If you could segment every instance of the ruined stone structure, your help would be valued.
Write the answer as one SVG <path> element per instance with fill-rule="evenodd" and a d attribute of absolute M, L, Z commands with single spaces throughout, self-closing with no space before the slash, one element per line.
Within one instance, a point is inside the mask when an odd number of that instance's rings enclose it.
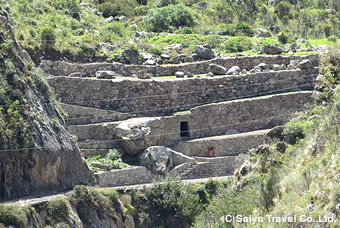
<path fill-rule="evenodd" d="M 189 64 L 148 66 L 140 65 L 126 65 L 115 63 L 77 64 L 43 61 L 41 69 L 51 75 L 47 81 L 54 89 L 67 115 L 65 119 L 68 124 L 68 131 L 77 136 L 82 155 L 86 157 L 106 153 L 109 149 L 116 148 L 123 153 L 138 156 L 146 149 L 152 146 L 165 146 L 173 149 L 183 156 L 188 156 L 192 159 L 175 164 L 163 164 L 166 168 L 166 173 L 178 173 L 183 179 L 215 176 L 232 175 L 234 169 L 242 163 L 245 153 L 263 143 L 264 135 L 273 127 L 285 123 L 295 112 L 304 110 L 306 104 L 313 103 L 312 92 L 318 72 L 319 55 L 282 57 L 276 56 L 223 58 Z M 110 187 L 120 185 L 146 183 L 158 178 L 159 174 L 144 167 L 137 167 L 127 169 L 102 172 L 95 174 L 99 186 Z M 225 75 L 213 77 L 143 80 L 127 77 L 141 71 L 150 73 L 154 76 L 173 75 L 178 71 L 189 72 L 196 74 L 208 73 L 208 68 L 211 63 L 220 65 L 228 69 L 237 64 L 245 73 L 241 75 Z M 88 78 L 103 70 L 113 71 L 126 77 L 118 79 L 98 79 Z M 307 62 L 311 63 L 309 67 L 294 68 L 288 66 L 289 70 L 278 70 L 274 64 L 287 65 Z M 248 72 L 262 62 L 269 67 L 264 71 Z M 83 77 L 68 77 L 67 75 L 78 72 Z M 169 158 L 162 156 L 165 162 Z M 157 161 L 157 156 L 153 159 Z"/>
<path fill-rule="evenodd" d="M 201 74 L 206 72 L 210 64 L 215 64 L 220 65 L 228 69 L 234 66 L 238 66 L 242 69 L 250 70 L 260 63 L 265 63 L 269 65 L 280 64 L 288 65 L 292 60 L 300 61 L 304 59 L 308 59 L 312 61 L 313 65 L 318 66 L 319 60 L 319 55 L 310 55 L 306 56 L 260 56 L 242 57 L 220 58 L 204 61 L 171 65 L 127 65 L 119 63 L 99 63 L 77 64 L 60 61 L 55 62 L 47 60 L 42 61 L 40 67 L 42 70 L 50 75 L 57 76 L 67 76 L 74 72 L 81 72 L 83 77 L 93 77 L 97 71 L 113 71 L 124 76 L 131 76 L 139 71 L 145 71 L 155 76 L 162 76 L 175 75 L 176 71 L 190 72 L 194 74 Z"/>
<path fill-rule="evenodd" d="M 63 103 L 68 103 L 88 107 L 111 110 L 124 113 L 155 116 L 171 114 L 175 111 L 185 110 L 205 104 L 216 102 L 261 96 L 269 94 L 303 90 L 312 90 L 318 71 L 315 70 L 306 75 L 305 71 L 285 70 L 287 71 L 269 72 L 249 74 L 238 76 L 221 76 L 210 78 L 195 78 L 171 80 L 149 80 L 115 79 L 111 80 L 59 77 L 55 77 L 48 79 L 49 84 L 54 88 L 57 95 Z"/>

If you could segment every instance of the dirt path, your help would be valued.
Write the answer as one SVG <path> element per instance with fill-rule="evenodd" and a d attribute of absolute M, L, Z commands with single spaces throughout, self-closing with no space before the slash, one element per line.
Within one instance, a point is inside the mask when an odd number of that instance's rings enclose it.
<path fill-rule="evenodd" d="M 67 193 L 71 192 L 70 190 L 69 192 L 59 193 L 61 194 L 47 195 L 41 196 L 27 197 L 15 200 L 2 202 L 0 204 L 8 204 L 22 206 L 29 205 L 33 205 L 31 206 L 37 205 L 48 202 L 49 201 L 59 196 L 64 197 Z M 232 176 L 222 176 L 218 177 L 213 177 L 205 178 L 193 179 L 182 180 L 180 181 L 184 184 L 195 184 L 202 183 L 210 179 L 218 180 L 230 178 Z M 109 189 L 115 189 L 121 191 L 125 191 L 131 189 L 143 189 L 145 185 L 146 186 L 152 186 L 152 183 L 144 183 L 146 184 L 128 185 L 120 186 L 108 188 Z"/>

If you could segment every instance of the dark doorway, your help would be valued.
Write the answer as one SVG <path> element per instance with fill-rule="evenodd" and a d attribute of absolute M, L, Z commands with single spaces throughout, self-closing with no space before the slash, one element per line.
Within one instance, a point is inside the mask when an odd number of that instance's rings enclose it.
<path fill-rule="evenodd" d="M 180 134 L 181 138 L 186 137 L 190 137 L 189 127 L 188 122 L 180 122 Z"/>

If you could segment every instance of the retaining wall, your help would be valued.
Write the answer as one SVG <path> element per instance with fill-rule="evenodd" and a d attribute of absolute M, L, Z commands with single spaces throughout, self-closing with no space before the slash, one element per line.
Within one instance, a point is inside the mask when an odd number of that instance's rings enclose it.
<path fill-rule="evenodd" d="M 206 158 L 196 158 L 199 162 L 181 174 L 181 178 L 184 179 L 204 178 L 206 177 L 229 176 L 233 175 L 235 170 L 242 164 L 245 158 L 245 156 L 228 156 L 228 157 Z"/>
<path fill-rule="evenodd" d="M 222 76 L 210 78 L 177 79 L 175 80 L 126 80 L 116 79 L 112 80 L 59 77 L 53 77 L 48 79 L 48 83 L 54 88 L 57 96 L 62 102 L 76 104 L 89 107 L 113 110 L 119 112 L 141 115 L 140 114 L 152 116 L 167 115 L 175 111 L 186 110 L 199 105 L 215 102 L 250 97 L 260 96 L 268 94 L 288 92 L 288 91 L 313 90 L 315 80 L 318 74 L 318 68 L 313 71 L 309 72 L 297 70 L 295 71 L 286 71 L 258 73 L 236 76 Z"/>
<path fill-rule="evenodd" d="M 209 177 L 225 176 L 229 175 L 233 175 L 235 169 L 241 165 L 244 160 L 245 156 L 231 156 L 229 157 L 218 158 L 214 158 L 208 159 L 200 158 L 198 162 L 192 166 L 187 167 L 181 171 L 177 172 L 181 177 L 181 179 L 191 179 Z M 153 174 L 148 170 L 144 167 L 138 166 L 139 167 L 128 168 L 117 170 L 95 173 L 96 182 L 97 186 L 102 187 L 111 187 L 129 185 L 150 183 L 156 180 L 161 179 L 161 176 Z"/>
<path fill-rule="evenodd" d="M 180 142 L 174 149 L 188 156 L 193 156 L 208 157 L 208 147 L 214 147 L 214 152 L 215 156 L 219 157 L 228 156 L 235 156 L 241 153 L 247 153 L 250 149 L 255 148 L 263 144 L 265 134 L 270 130 L 259 130 L 261 131 L 256 131 L 245 133 L 230 135 L 217 136 L 191 140 L 185 141 Z M 210 156 L 212 156 L 212 152 L 210 149 Z"/>
<path fill-rule="evenodd" d="M 218 135 L 223 135 L 228 129 L 235 129 L 239 132 L 246 132 L 272 128 L 272 127 L 283 124 L 289 120 L 291 115 L 296 112 L 301 111 L 306 109 L 305 104 L 313 104 L 312 92 L 298 92 L 294 93 L 288 93 L 248 99 L 231 101 L 206 105 L 191 109 L 191 114 L 161 117 L 163 122 L 164 122 L 167 144 L 170 145 L 177 141 L 182 140 L 180 134 L 180 122 L 188 122 L 190 138 L 192 139 Z"/>
<path fill-rule="evenodd" d="M 88 107 L 66 104 L 61 103 L 61 106 L 67 115 L 65 119 L 67 124 L 69 125 L 88 124 L 94 123 L 105 122 L 116 121 L 125 120 L 129 118 L 136 117 L 135 115 L 127 113 L 121 113 L 110 110 L 105 110 Z"/>
<path fill-rule="evenodd" d="M 216 103 L 201 106 L 191 109 L 191 113 L 160 117 L 163 124 L 161 129 L 156 130 L 166 135 L 159 145 L 172 146 L 183 140 L 186 140 L 219 135 L 223 135 L 230 129 L 236 129 L 239 133 L 271 128 L 284 123 L 289 120 L 292 114 L 306 109 L 305 104 L 313 104 L 312 92 L 295 92 L 240 100 Z M 187 155 L 197 155 L 201 156 L 206 153 L 206 147 L 211 145 L 210 141 L 215 141 L 214 144 L 218 145 L 216 156 L 235 155 L 241 153 L 254 146 L 261 144 L 262 138 L 264 133 L 258 132 L 254 132 L 247 135 L 227 136 L 221 136 L 221 138 L 204 139 L 200 140 L 180 143 L 181 147 L 175 149 Z M 77 135 L 80 140 L 80 145 L 82 149 L 100 149 L 121 148 L 122 139 L 119 139 L 116 134 L 116 126 L 120 123 L 106 123 L 104 124 L 96 124 L 68 126 L 71 133 Z M 189 137 L 185 138 L 181 138 L 180 133 L 180 126 L 181 122 L 188 122 Z M 225 148 L 223 151 L 218 148 Z"/>
<path fill-rule="evenodd" d="M 114 71 L 120 75 L 131 76 L 141 70 L 146 71 L 155 76 L 160 76 L 175 75 L 176 71 L 190 72 L 196 74 L 208 73 L 209 64 L 216 64 L 221 65 L 229 69 L 233 66 L 238 66 L 242 69 L 250 70 L 260 63 L 265 63 L 269 65 L 278 64 L 283 64 L 288 65 L 291 60 L 298 60 L 300 61 L 307 58 L 311 60 L 314 66 L 318 66 L 319 64 L 320 54 L 310 54 L 312 55 L 298 56 L 260 56 L 240 57 L 218 58 L 206 61 L 172 65 L 157 65 L 153 66 L 143 65 L 127 65 L 119 63 L 94 63 L 84 64 L 70 63 L 62 61 L 55 61 L 43 60 L 40 66 L 39 66 L 42 71 L 51 75 L 60 76 L 67 76 L 75 72 L 82 72 L 86 76 L 94 76 L 97 71 L 106 70 Z"/>
<path fill-rule="evenodd" d="M 95 173 L 94 176 L 96 178 L 97 184 L 100 187 L 110 187 L 126 185 L 139 184 L 150 183 L 158 178 L 158 175 L 151 174 L 151 172 L 144 167 L 139 167 L 127 168 L 123 169 L 104 172 Z"/>

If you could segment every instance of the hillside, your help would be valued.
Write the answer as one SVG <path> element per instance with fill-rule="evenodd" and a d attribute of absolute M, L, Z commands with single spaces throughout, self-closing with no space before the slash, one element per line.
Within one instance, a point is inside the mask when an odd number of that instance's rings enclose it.
<path fill-rule="evenodd" d="M 8 8 L 9 13 L 15 22 L 13 27 L 18 41 L 28 52 L 37 65 L 43 59 L 78 61 L 99 61 L 103 60 L 125 62 L 124 49 L 129 48 L 140 51 L 139 61 L 153 60 L 157 63 L 174 62 L 163 58 L 162 54 L 168 55 L 172 58 L 180 54 L 191 54 L 196 44 L 208 44 L 223 56 L 233 53 L 242 52 L 247 55 L 257 54 L 265 44 L 275 44 L 287 50 L 296 52 L 317 51 L 316 46 L 326 44 L 339 38 L 339 4 L 336 0 L 314 1 L 309 0 L 297 1 L 266 1 L 262 0 L 240 1 L 230 1 L 210 0 L 200 3 L 196 0 L 152 0 L 146 1 L 124 0 L 84 1 L 80 4 L 79 0 L 62 0 L 54 1 L 40 0 L 28 1 L 2 0 L 2 5 Z M 179 50 L 173 50 L 167 45 L 183 45 Z"/>
<path fill-rule="evenodd" d="M 0 151 L 1 155 L 0 172 L 0 201 L 30 195 L 43 194 L 49 192 L 67 190 L 78 184 L 91 183 L 91 172 L 81 159 L 78 148 L 65 128 L 64 122 L 56 105 L 54 96 L 46 82 L 37 71 L 33 69 L 33 65 L 17 43 L 8 20 L 8 14 L 0 7 L 1 30 L 0 35 L 0 104 L 0 121 L 1 125 L 0 132 Z"/>
<path fill-rule="evenodd" d="M 340 40 L 340 6 L 337 0 L 281 0 L 205 0 L 16 0 L 0 0 L 0 227 L 94 227 L 141 227 L 145 228 L 164 227 L 340 227 Z"/>
<path fill-rule="evenodd" d="M 329 51 L 328 56 L 324 56 L 322 69 L 323 73 L 328 72 L 332 77 L 327 79 L 320 75 L 319 84 L 315 87 L 328 90 L 323 92 L 318 105 L 293 119 L 283 127 L 274 128 L 267 138 L 267 144 L 251 152 L 251 157 L 235 174 L 234 183 L 227 188 L 220 189 L 220 193 L 210 203 L 206 211 L 199 216 L 194 227 L 207 227 L 207 223 L 211 227 L 220 227 L 223 223 L 220 218 L 227 215 L 231 215 L 235 217 L 224 218 L 228 221 L 232 221 L 227 225 L 238 227 L 242 223 L 249 227 L 274 227 L 278 224 L 282 227 L 338 227 L 340 223 L 339 215 L 340 205 L 339 179 L 340 145 L 339 129 L 340 113 L 340 87 L 333 84 L 339 84 L 339 51 L 338 47 Z M 263 222 L 257 221 L 255 226 L 249 219 L 249 215 L 256 218 L 263 218 Z M 296 220 L 286 223 L 283 219 L 296 216 Z M 297 138 L 297 142 L 291 142 L 291 137 Z M 279 218 L 276 220 L 268 217 L 268 215 Z M 239 215 L 238 222 L 235 218 Z M 324 94 L 328 94 L 326 99 Z"/>

